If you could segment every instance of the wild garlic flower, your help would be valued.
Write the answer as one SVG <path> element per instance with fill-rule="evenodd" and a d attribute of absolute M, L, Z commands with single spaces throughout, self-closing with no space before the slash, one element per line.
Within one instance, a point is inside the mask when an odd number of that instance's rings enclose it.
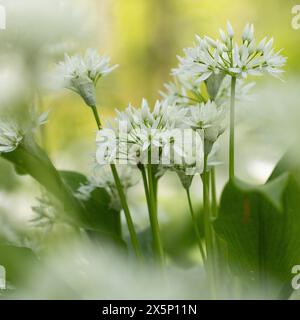
<path fill-rule="evenodd" d="M 128 162 L 133 165 L 152 163 L 157 165 L 161 160 L 164 149 L 170 141 L 175 130 L 180 128 L 185 125 L 183 120 L 188 110 L 157 101 L 152 111 L 144 98 L 140 108 L 135 108 L 130 104 L 124 112 L 117 111 L 117 117 L 111 127 L 114 131 L 115 139 L 105 139 L 106 131 L 99 132 L 100 141 L 98 145 L 97 159 L 103 159 L 112 160 L 111 154 L 117 160 Z M 106 140 L 106 144 L 101 142 Z M 112 152 L 108 152 L 110 149 Z"/>
<path fill-rule="evenodd" d="M 174 77 L 174 82 L 169 82 L 164 85 L 166 92 L 160 91 L 160 93 L 164 100 L 167 104 L 185 107 L 189 105 L 194 104 L 198 102 L 202 102 L 206 99 L 202 95 L 199 84 L 196 78 L 189 77 L 180 75 Z"/>
<path fill-rule="evenodd" d="M 205 143 L 208 143 L 208 149 L 204 152 L 210 152 L 212 146 L 218 138 L 225 130 L 224 120 L 226 116 L 226 109 L 222 106 L 218 107 L 215 102 L 207 101 L 209 102 L 196 105 L 189 108 L 190 112 L 190 117 L 187 121 L 194 130 L 203 130 L 205 148 L 207 147 Z"/>
<path fill-rule="evenodd" d="M 4 120 L 0 123 L 0 153 L 6 153 L 14 151 L 22 142 L 26 134 L 30 133 L 34 133 L 38 127 L 44 125 L 47 121 L 49 112 L 45 112 L 40 115 L 34 114 L 35 113 L 30 114 L 30 117 L 28 121 L 24 121 L 21 125 L 17 119 L 13 119 L 9 118 Z"/>
<path fill-rule="evenodd" d="M 251 101 L 253 97 L 251 92 L 253 87 L 255 86 L 255 82 L 246 83 L 244 79 L 237 79 L 236 84 L 235 93 L 235 97 L 237 101 Z M 222 82 L 215 98 L 215 101 L 217 105 L 221 105 L 228 104 L 231 94 L 231 80 L 229 76 L 226 76 Z"/>
<path fill-rule="evenodd" d="M 192 153 L 187 159 L 186 157 L 187 162 L 183 165 L 177 165 L 175 164 L 170 166 L 166 166 L 162 167 L 161 171 L 161 175 L 165 173 L 166 170 L 174 171 L 176 173 L 185 189 L 189 189 L 193 180 L 193 177 L 197 174 L 202 174 L 204 167 L 204 152 L 203 143 L 200 139 L 197 142 L 193 141 Z M 207 170 L 209 170 L 213 167 L 222 164 L 218 159 L 217 155 L 219 148 L 218 142 L 215 142 L 212 147 L 208 155 L 207 164 Z"/>
<path fill-rule="evenodd" d="M 194 135 L 190 136 L 189 139 L 186 139 L 182 152 L 182 163 L 175 162 L 174 160 L 169 163 L 171 164 L 162 165 L 162 170 L 168 170 L 176 172 L 181 181 L 184 188 L 189 188 L 192 182 L 193 176 L 197 174 L 202 174 L 203 170 L 204 160 L 204 151 L 202 137 L 198 132 L 194 132 Z"/>
<path fill-rule="evenodd" d="M 104 166 L 96 166 L 93 171 L 92 175 L 89 179 L 88 183 L 80 186 L 75 195 L 78 199 L 86 201 L 90 198 L 92 192 L 97 188 L 103 188 L 107 191 L 110 196 L 111 200 L 110 204 L 112 208 L 116 210 L 120 210 L 121 206 L 118 193 L 112 173 L 110 166 L 106 165 Z M 125 192 L 131 187 L 135 185 L 139 182 L 140 176 L 137 171 L 130 166 L 124 165 L 117 165 L 117 169 L 120 179 L 122 185 Z"/>
<path fill-rule="evenodd" d="M 91 107 L 96 107 L 96 99 L 95 88 L 100 78 L 105 76 L 114 70 L 118 65 L 111 66 L 109 65 L 110 59 L 109 57 L 99 55 L 96 50 L 88 48 L 84 56 L 77 55 L 73 56 L 65 55 L 65 62 L 60 62 L 58 66 L 60 74 L 62 74 L 64 79 L 64 87 L 74 91 L 78 93 L 84 100 L 87 105 Z"/>
<path fill-rule="evenodd" d="M 0 124 L 0 154 L 2 153 L 6 153 L 14 151 L 16 149 L 23 139 L 24 135 L 20 128 L 18 126 L 15 122 L 6 122 Z"/>
<path fill-rule="evenodd" d="M 99 166 L 94 169 L 94 174 L 92 178 L 95 184 L 99 187 L 110 189 L 116 189 L 115 182 L 114 178 L 111 171 L 110 166 Z M 117 165 L 116 167 L 119 175 L 122 186 L 125 190 L 135 185 L 139 182 L 140 177 L 138 173 L 135 169 L 130 166 L 124 165 Z"/>
<path fill-rule="evenodd" d="M 92 192 L 96 189 L 96 185 L 92 182 L 94 181 L 89 180 L 87 184 L 81 184 L 77 190 L 74 194 L 76 198 L 83 201 L 87 201 L 90 199 L 91 195 Z"/>
<path fill-rule="evenodd" d="M 175 81 L 165 84 L 166 92 L 159 91 L 166 103 L 182 107 L 192 106 L 199 103 L 207 102 L 208 100 L 215 101 L 218 105 L 222 105 L 228 102 L 230 97 L 231 83 L 230 75 L 213 75 L 204 81 L 206 90 L 206 93 L 203 93 L 203 85 L 202 87 L 198 84 L 196 79 L 180 77 L 175 77 Z M 244 79 L 237 79 L 236 86 L 236 99 L 239 100 L 246 101 L 250 99 L 250 93 L 252 88 L 255 84 L 254 82 L 246 83 Z"/>
<path fill-rule="evenodd" d="M 63 220 L 62 217 L 63 216 L 59 214 L 59 203 L 53 203 L 48 197 L 43 195 L 42 199 L 41 197 L 36 199 L 38 203 L 37 205 L 31 207 L 31 208 L 34 213 L 34 217 L 29 221 L 33 224 L 38 227 L 45 228 L 46 232 L 50 232 L 55 224 Z"/>
<path fill-rule="evenodd" d="M 281 50 L 276 53 L 273 47 L 273 38 L 269 40 L 266 37 L 257 44 L 254 38 L 254 26 L 247 24 L 246 26 L 240 44 L 234 40 L 235 35 L 232 27 L 228 21 L 227 26 L 227 34 L 222 30 L 220 30 L 220 39 L 215 40 L 206 36 L 203 38 L 196 36 L 196 42 L 194 47 L 184 49 L 185 57 L 178 57 L 179 61 L 179 67 L 173 70 L 173 75 L 182 74 L 187 74 L 196 78 L 199 83 L 209 78 L 210 76 L 218 74 L 225 74 L 239 78 L 245 78 L 249 75 L 253 75 L 257 76 L 266 73 L 276 76 L 283 72 L 282 68 L 285 64 L 286 58 L 280 55 Z"/>

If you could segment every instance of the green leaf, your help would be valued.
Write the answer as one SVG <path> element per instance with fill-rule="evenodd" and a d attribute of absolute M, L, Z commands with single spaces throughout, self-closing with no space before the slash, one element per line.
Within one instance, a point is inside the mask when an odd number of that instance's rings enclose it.
<path fill-rule="evenodd" d="M 287 172 L 291 173 L 300 185 L 300 155 L 297 146 L 294 147 L 296 148 L 290 148 L 283 156 L 276 165 L 273 171 L 268 180 L 269 181 L 273 180 L 274 179 L 280 175 Z"/>
<path fill-rule="evenodd" d="M 23 143 L 18 146 L 14 151 L 7 153 L 0 154 L 2 157 L 8 160 L 14 164 L 16 168 L 17 172 L 24 174 L 29 174 L 35 179 L 47 188 L 48 190 L 58 196 L 61 183 L 60 178 L 56 170 L 47 156 L 43 150 L 36 144 L 31 136 L 25 136 Z"/>
<path fill-rule="evenodd" d="M 64 213 L 77 224 L 82 224 L 82 208 L 80 203 L 72 194 L 68 188 L 64 184 L 58 172 L 51 162 L 47 155 L 35 142 L 31 135 L 25 137 L 23 142 L 13 151 L 9 153 L 3 153 L 1 156 L 14 164 L 18 172 L 22 172 L 22 174 L 29 174 L 62 202 L 64 206 Z"/>
<path fill-rule="evenodd" d="M 1 154 L 3 157 L 13 163 L 20 172 L 29 174 L 42 185 L 60 201 L 63 205 L 64 209 L 62 213 L 71 222 L 79 227 L 89 230 L 100 232 L 114 238 L 120 238 L 121 232 L 120 217 L 120 213 L 110 208 L 110 197 L 104 189 L 97 188 L 92 193 L 91 198 L 87 201 L 81 201 L 74 196 L 74 194 L 81 184 L 88 183 L 85 176 L 75 172 L 63 172 L 59 173 L 53 165 L 47 155 L 35 142 L 32 136 L 26 136 L 21 144 L 13 152 Z"/>
<path fill-rule="evenodd" d="M 5 268 L 6 276 L 6 281 L 15 286 L 17 286 L 25 281 L 28 275 L 37 262 L 37 258 L 31 249 L 24 247 L 19 247 L 8 245 L 0 245 L 0 265 Z"/>
<path fill-rule="evenodd" d="M 117 211 L 111 208 L 110 203 L 110 196 L 104 188 L 97 188 L 91 193 L 91 197 L 85 201 L 81 201 L 85 210 L 84 221 L 87 226 L 89 226 L 88 229 L 108 234 L 116 239 L 121 238 L 121 231 L 120 212 Z M 80 186 L 88 183 L 87 178 L 83 175 L 77 172 L 69 171 L 60 171 L 60 174 L 64 181 L 75 194 Z"/>
<path fill-rule="evenodd" d="M 263 186 L 254 187 L 237 180 L 233 180 L 227 184 L 222 194 L 219 215 L 214 225 L 217 234 L 227 242 L 229 253 L 229 261 L 232 272 L 242 278 L 243 287 L 258 289 L 262 294 L 261 298 L 276 298 L 292 278 L 291 270 L 294 264 L 300 264 L 300 205 L 299 201 L 300 189 L 294 178 L 288 174 L 284 174 Z"/>

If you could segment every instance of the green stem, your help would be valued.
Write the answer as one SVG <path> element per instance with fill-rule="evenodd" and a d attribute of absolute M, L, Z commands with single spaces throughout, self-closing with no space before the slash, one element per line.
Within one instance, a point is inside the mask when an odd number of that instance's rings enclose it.
<path fill-rule="evenodd" d="M 148 209 L 149 215 L 152 234 L 154 249 L 155 254 L 159 261 L 161 261 L 159 252 L 162 252 L 161 245 L 159 244 L 160 242 L 159 232 L 157 232 L 158 224 L 157 217 L 155 220 L 152 210 L 153 212 L 153 202 L 152 202 L 149 190 L 150 188 L 148 182 L 146 171 L 144 165 L 141 165 L 139 168 L 141 172 L 143 180 L 144 187 L 146 198 Z M 157 181 L 153 181 L 153 191 L 155 198 L 155 205 L 154 203 L 155 212 L 157 212 L 157 204 L 156 193 L 157 189 L 155 189 L 155 183 L 157 188 Z M 156 240 L 158 239 L 159 241 Z"/>
<path fill-rule="evenodd" d="M 153 171 L 153 182 L 154 194 L 155 200 L 156 210 L 157 212 L 157 204 L 158 200 L 157 202 L 158 187 L 158 179 L 155 175 Z"/>
<path fill-rule="evenodd" d="M 155 193 L 154 177 L 151 163 L 147 165 L 148 177 L 149 196 L 150 206 L 150 211 L 149 213 L 150 217 L 150 221 L 153 238 L 153 242 L 154 252 L 157 260 L 162 266 L 164 263 L 164 254 L 160 236 L 159 226 L 157 212 L 157 208 L 155 198 L 156 198 Z"/>
<path fill-rule="evenodd" d="M 211 190 L 212 214 L 212 218 L 215 219 L 217 218 L 218 212 L 217 202 L 216 185 L 216 178 L 215 167 L 212 167 L 211 170 Z"/>
<path fill-rule="evenodd" d="M 231 91 L 230 112 L 230 130 L 229 151 L 229 178 L 233 180 L 235 173 L 234 171 L 235 167 L 235 161 L 234 159 L 235 153 L 234 153 L 235 135 L 234 131 L 235 127 L 235 96 L 236 78 L 232 76 L 231 81 Z"/>
<path fill-rule="evenodd" d="M 142 259 L 142 255 L 140 246 L 138 240 L 137 236 L 133 222 L 129 209 L 124 191 L 118 174 L 117 171 L 115 164 L 111 164 L 110 166 L 115 182 L 118 192 L 121 204 L 122 207 L 125 214 L 125 216 L 130 236 L 132 244 L 133 247 L 137 257 L 141 259 Z"/>
<path fill-rule="evenodd" d="M 94 117 L 96 121 L 98 129 L 100 130 L 102 129 L 102 125 L 100 119 L 96 106 L 92 106 L 94 107 L 91 107 L 93 112 Z"/>
<path fill-rule="evenodd" d="M 211 290 L 212 297 L 216 297 L 216 289 L 214 273 L 215 268 L 214 263 L 213 240 L 213 236 L 211 224 L 210 208 L 209 199 L 209 174 L 207 165 L 208 159 L 208 155 L 209 154 L 205 153 L 204 158 L 203 181 L 203 196 L 204 218 L 204 226 L 205 234 L 206 248 L 207 264 L 208 274 Z"/>
<path fill-rule="evenodd" d="M 142 176 L 143 183 L 145 192 L 146 199 L 148 208 L 149 214 L 150 215 L 151 208 L 150 197 L 149 193 L 147 177 L 144 165 L 141 165 L 139 168 L 141 172 Z"/>
<path fill-rule="evenodd" d="M 110 165 L 113 176 L 120 200 L 122 208 L 124 212 L 128 228 L 131 240 L 132 245 L 134 249 L 136 255 L 141 261 L 142 259 L 142 254 L 140 246 L 138 240 L 136 232 L 130 212 L 125 194 L 116 168 L 115 164 Z M 99 115 L 96 107 L 95 105 L 92 109 L 97 125 L 98 129 L 102 131 L 102 127 Z"/>
<path fill-rule="evenodd" d="M 202 244 L 202 240 L 200 235 L 199 228 L 196 216 L 194 212 L 191 199 L 189 187 L 188 189 L 187 187 L 186 191 L 189 207 L 195 231 L 197 239 L 199 250 L 204 264 L 206 260 L 206 259 L 204 250 Z"/>

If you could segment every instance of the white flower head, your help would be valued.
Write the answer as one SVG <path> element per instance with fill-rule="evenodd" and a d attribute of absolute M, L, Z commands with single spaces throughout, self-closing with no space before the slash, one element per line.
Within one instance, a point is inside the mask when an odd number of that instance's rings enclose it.
<path fill-rule="evenodd" d="M 91 194 L 95 189 L 96 187 L 94 183 L 90 181 L 86 184 L 81 184 L 80 186 L 75 193 L 75 197 L 79 199 L 79 200 L 86 201 L 90 199 L 91 195 Z"/>
<path fill-rule="evenodd" d="M 207 79 L 212 75 L 221 73 L 239 78 L 245 78 L 249 75 L 260 75 L 267 73 L 276 76 L 283 72 L 282 68 L 285 64 L 286 58 L 280 55 L 280 51 L 276 52 L 273 48 L 273 39 L 267 41 L 266 37 L 257 45 L 254 36 L 254 25 L 247 24 L 244 30 L 242 38 L 240 43 L 235 41 L 235 33 L 229 21 L 227 24 L 227 34 L 222 30 L 220 30 L 220 39 L 214 40 L 208 37 L 202 38 L 196 35 L 196 44 L 190 48 L 184 49 L 185 57 L 179 57 L 179 67 L 172 72 L 175 74 L 189 74 L 193 77 L 197 77 L 199 83 Z"/>
<path fill-rule="evenodd" d="M 81 95 L 84 100 L 88 106 L 94 107 L 96 105 L 95 88 L 100 78 L 105 76 L 114 70 L 118 65 L 111 66 L 109 65 L 110 59 L 109 57 L 99 55 L 96 50 L 88 48 L 84 56 L 77 55 L 73 56 L 65 55 L 65 62 L 60 62 L 58 66 L 60 75 L 61 73 L 64 79 L 63 86 L 74 91 Z"/>
<path fill-rule="evenodd" d="M 188 176 L 192 176 L 196 174 L 201 174 L 203 170 L 204 150 L 203 143 L 202 134 L 196 131 L 190 130 L 184 138 L 183 143 L 176 144 L 171 144 L 171 150 L 166 150 L 172 154 L 176 154 L 177 157 L 171 157 L 171 163 L 163 165 L 166 168 L 176 172 L 181 173 Z M 177 161 L 179 157 L 180 161 Z"/>
<path fill-rule="evenodd" d="M 130 166 L 126 165 L 117 165 L 116 167 L 122 186 L 125 190 L 135 185 L 139 182 L 140 177 L 137 171 L 137 170 Z M 94 170 L 93 180 L 94 180 L 97 186 L 105 188 L 107 187 L 111 187 L 115 188 L 115 181 L 111 171 L 111 168 L 108 166 L 103 166 L 99 167 L 96 167 Z"/>
<path fill-rule="evenodd" d="M 244 79 L 237 79 L 236 83 L 235 96 L 236 100 L 241 101 L 251 101 L 253 96 L 252 92 L 251 92 L 253 87 L 255 86 L 255 82 L 246 83 Z M 215 103 L 216 101 L 217 105 L 222 105 L 227 104 L 231 95 L 231 80 L 229 76 L 226 76 L 221 84 L 217 94 L 215 98 Z"/>
<path fill-rule="evenodd" d="M 109 165 L 105 165 L 103 166 L 96 166 L 93 171 L 88 183 L 80 186 L 75 195 L 78 199 L 83 200 L 88 200 L 90 197 L 92 192 L 97 188 L 103 188 L 107 191 L 110 196 L 111 200 L 110 204 L 112 208 L 116 210 L 120 210 L 121 206 L 118 193 L 112 173 L 111 169 Z M 125 191 L 129 188 L 135 185 L 139 182 L 140 177 L 137 171 L 130 166 L 126 165 L 117 165 L 116 168 L 118 172 L 122 186 Z"/>
<path fill-rule="evenodd" d="M 214 143 L 217 139 L 225 130 L 224 124 L 224 120 L 226 116 L 226 109 L 223 107 L 217 107 L 216 103 L 209 101 L 209 102 L 194 106 L 190 108 L 190 119 L 188 120 L 192 128 L 196 130 L 203 130 L 204 134 L 204 140 Z"/>
<path fill-rule="evenodd" d="M 43 125 L 47 122 L 48 116 L 48 112 L 43 113 L 39 115 L 33 112 L 29 114 L 29 119 L 22 119 L 22 124 L 20 119 L 8 117 L 0 122 L 0 153 L 8 153 L 14 151 L 22 142 L 24 138 L 27 134 L 34 133 L 38 127 Z"/>
<path fill-rule="evenodd" d="M 6 153 L 14 151 L 16 149 L 23 139 L 24 135 L 23 133 L 17 124 L 17 123 L 10 121 L 12 122 L 4 122 L 0 124 L 0 154 L 2 153 Z"/>
<path fill-rule="evenodd" d="M 187 74 L 181 74 L 174 77 L 174 81 L 164 84 L 165 92 L 160 91 L 160 93 L 166 103 L 170 105 L 174 105 L 184 107 L 193 104 L 196 102 L 202 102 L 204 99 L 201 93 L 200 85 L 196 78 L 192 77 Z"/>
<path fill-rule="evenodd" d="M 121 155 L 126 160 L 132 160 L 134 164 L 143 163 L 147 163 L 149 152 L 151 152 L 151 159 L 155 162 L 159 162 L 163 146 L 168 142 L 166 134 L 175 129 L 179 129 L 184 124 L 183 120 L 187 112 L 187 109 L 172 106 L 165 102 L 157 101 L 152 111 L 147 101 L 144 98 L 140 108 L 136 108 L 131 105 L 124 111 L 122 112 L 117 111 L 117 117 L 115 120 L 115 128 L 125 124 L 126 128 L 122 136 L 120 130 L 115 130 L 119 145 L 123 146 L 121 151 Z"/>

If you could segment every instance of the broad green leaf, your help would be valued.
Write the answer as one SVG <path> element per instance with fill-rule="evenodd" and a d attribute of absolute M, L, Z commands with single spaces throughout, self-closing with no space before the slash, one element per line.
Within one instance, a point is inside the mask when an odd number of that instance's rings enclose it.
<path fill-rule="evenodd" d="M 110 203 L 110 196 L 104 188 L 96 188 L 91 194 L 89 199 L 82 202 L 85 211 L 84 220 L 85 224 L 90 227 L 88 229 L 105 233 L 107 233 L 116 238 L 121 238 L 121 231 L 120 212 L 117 211 L 111 208 Z M 60 171 L 60 174 L 64 181 L 74 193 L 77 191 L 80 186 L 85 184 L 88 182 L 87 178 L 83 175 L 77 172 L 67 171 Z"/>
<path fill-rule="evenodd" d="M 24 247 L 19 247 L 8 245 L 4 245 L 0 244 L 0 265 L 5 268 L 6 276 L 6 281 L 14 286 L 18 285 L 24 281 L 25 281 L 33 267 L 36 266 L 37 258 L 31 249 Z"/>
<path fill-rule="evenodd" d="M 31 136 L 26 136 L 23 142 L 13 152 L 7 153 L 3 153 L 2 156 L 14 164 L 18 171 L 31 175 L 36 180 L 58 199 L 63 204 L 64 208 L 62 214 L 73 223 L 80 227 L 85 229 L 108 234 L 113 237 L 119 238 L 121 233 L 120 220 L 119 212 L 114 211 L 110 207 L 110 197 L 104 189 L 97 188 L 92 194 L 88 201 L 79 201 L 74 195 L 80 185 L 87 182 L 86 177 L 78 173 L 70 172 L 63 172 L 60 174 L 53 165 L 45 152 L 36 144 Z"/>
<path fill-rule="evenodd" d="M 22 144 L 19 145 L 17 149 L 9 153 L 3 153 L 2 157 L 8 160 L 14 164 L 18 172 L 29 174 L 62 202 L 64 206 L 66 214 L 73 220 L 78 223 L 81 223 L 82 211 L 81 205 L 64 184 L 58 172 L 53 165 L 47 155 L 34 141 L 31 136 L 26 136 Z"/>
<path fill-rule="evenodd" d="M 237 180 L 233 180 L 226 185 L 221 198 L 219 216 L 214 225 L 216 231 L 228 244 L 230 266 L 233 273 L 241 278 L 244 287 L 255 289 L 262 293 L 261 298 L 277 298 L 281 291 L 292 280 L 291 268 L 296 264 L 300 264 L 300 203 L 299 199 L 300 191 L 298 184 L 290 174 L 284 174 L 263 186 L 254 187 Z"/>
<path fill-rule="evenodd" d="M 270 181 L 274 179 L 280 175 L 287 172 L 291 173 L 300 185 L 300 155 L 299 151 L 297 147 L 288 150 L 279 161 L 276 165 L 273 171 L 268 180 L 269 181 Z"/>

